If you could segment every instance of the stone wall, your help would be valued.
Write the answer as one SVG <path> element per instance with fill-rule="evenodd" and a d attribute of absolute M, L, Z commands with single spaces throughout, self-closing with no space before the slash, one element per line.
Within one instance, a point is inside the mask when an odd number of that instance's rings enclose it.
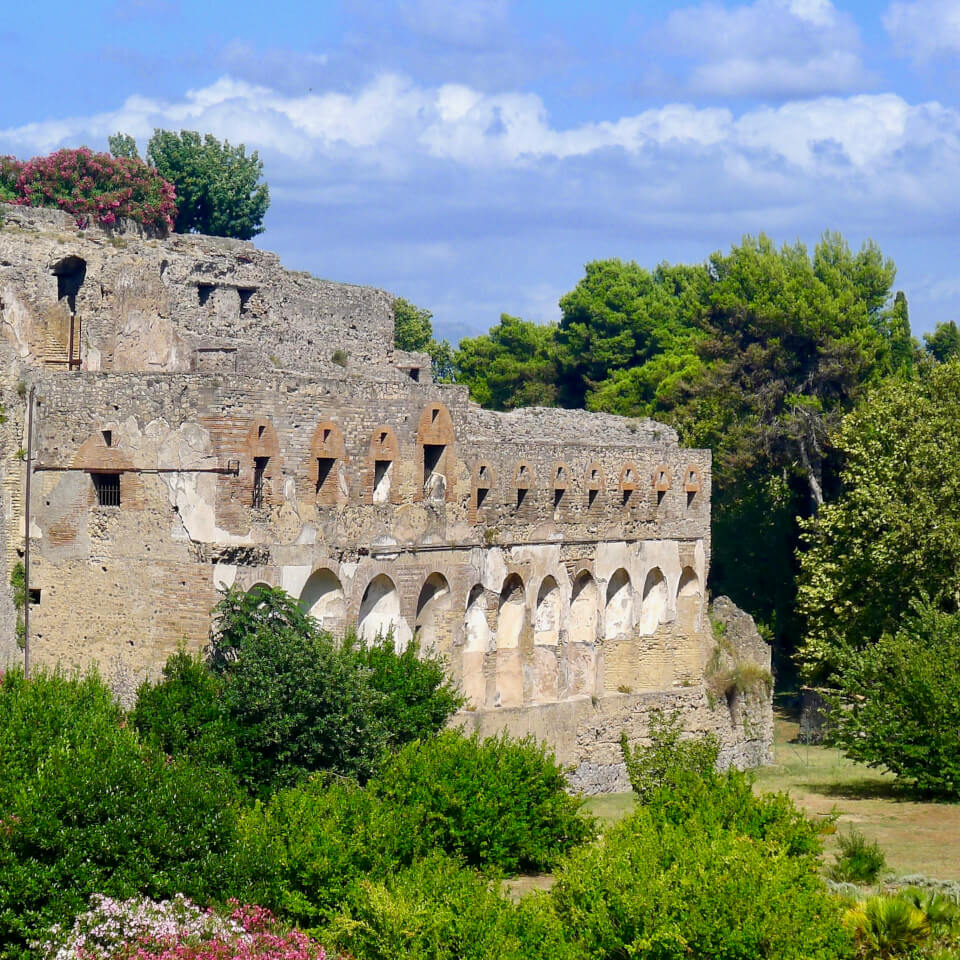
<path fill-rule="evenodd" d="M 191 371 L 209 372 L 330 371 L 342 363 L 367 369 L 367 375 L 400 378 L 409 374 L 390 365 L 393 354 L 393 297 L 376 289 L 332 282 L 283 269 L 275 254 L 259 250 L 250 242 L 191 235 L 174 235 L 167 239 L 144 238 L 134 226 L 108 231 L 95 227 L 79 230 L 71 217 L 58 211 L 0 205 L 0 332 L 20 358 L 68 367 L 71 362 L 88 370 Z"/>
<path fill-rule="evenodd" d="M 577 411 L 530 409 L 500 415 L 472 405 L 464 388 L 431 383 L 427 357 L 392 350 L 392 298 L 378 291 L 333 284 L 281 270 L 276 258 L 245 243 L 200 237 L 151 238 L 76 228 L 58 213 L 12 208 L 0 230 L 0 393 L 10 418 L 0 430 L 0 521 L 6 577 L 23 546 L 24 393 L 36 388 L 31 528 L 32 662 L 78 669 L 96 661 L 121 698 L 129 700 L 142 677 L 155 677 L 180 642 L 199 649 L 208 638 L 211 609 L 223 587 L 280 586 L 337 635 L 354 628 L 365 639 L 390 629 L 401 648 L 417 637 L 422 648 L 443 655 L 469 703 L 458 720 L 487 732 L 504 726 L 544 736 L 573 767 L 576 784 L 591 791 L 624 787 L 618 731 L 641 740 L 651 706 L 672 703 L 684 712 L 689 730 L 713 729 L 721 737 L 727 762 L 763 761 L 770 743 L 769 698 L 718 701 L 704 683 L 717 646 L 705 607 L 710 559 L 711 453 L 680 448 L 675 431 L 659 423 Z M 747 618 L 720 606 L 740 656 L 769 669 L 769 651 Z M 0 591 L 0 664 L 17 660 L 8 590 Z M 344 365 L 330 361 L 335 350 L 350 353 Z"/>

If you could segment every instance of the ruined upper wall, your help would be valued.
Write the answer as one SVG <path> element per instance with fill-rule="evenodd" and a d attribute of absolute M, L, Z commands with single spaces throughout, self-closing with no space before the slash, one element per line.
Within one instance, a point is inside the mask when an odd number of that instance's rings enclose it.
<path fill-rule="evenodd" d="M 260 250 L 250 242 L 194 235 L 174 235 L 165 239 L 147 236 L 134 224 L 109 232 L 94 226 L 80 231 L 71 217 L 55 210 L 0 205 L 0 333 L 21 359 L 90 370 L 169 372 L 264 372 L 279 369 L 332 374 L 346 368 L 377 378 L 405 378 L 417 358 L 393 352 L 393 297 L 381 290 L 321 280 L 306 273 L 284 270 L 275 254 Z"/>

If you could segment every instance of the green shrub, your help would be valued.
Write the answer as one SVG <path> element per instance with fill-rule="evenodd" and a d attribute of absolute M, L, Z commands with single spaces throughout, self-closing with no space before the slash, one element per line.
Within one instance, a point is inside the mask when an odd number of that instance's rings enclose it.
<path fill-rule="evenodd" d="M 740 830 L 722 827 L 720 816 L 697 817 L 678 823 L 660 818 L 657 811 L 646 806 L 610 831 L 601 843 L 577 852 L 560 869 L 551 896 L 560 920 L 590 958 L 630 957 L 657 960 L 751 960 L 828 960 L 851 955 L 836 903 L 817 876 L 814 853 L 793 854 L 776 840 L 760 840 Z"/>
<path fill-rule="evenodd" d="M 846 656 L 839 674 L 839 695 L 832 701 L 830 719 L 833 741 L 850 757 L 873 766 L 889 768 L 899 780 L 926 795 L 940 795 L 955 799 L 960 797 L 960 675 L 960 613 L 945 614 L 928 605 L 922 605 L 895 635 L 886 635 L 866 649 Z"/>
<path fill-rule="evenodd" d="M 854 883 L 873 883 L 886 865 L 885 855 L 876 841 L 868 841 L 861 832 L 854 829 L 847 834 L 838 834 L 838 844 L 841 850 L 835 856 L 835 862 L 827 871 L 831 879 L 837 882 Z"/>
<path fill-rule="evenodd" d="M 228 714 L 236 727 L 236 769 L 242 781 L 263 793 L 305 778 L 315 771 L 326 770 L 364 780 L 372 774 L 389 740 L 382 709 L 385 697 L 372 687 L 365 670 L 359 669 L 352 650 L 338 644 L 281 589 L 261 588 L 243 595 L 231 589 L 214 609 L 217 622 L 211 645 L 211 663 L 224 678 L 224 698 Z"/>
<path fill-rule="evenodd" d="M 201 901 L 228 894 L 228 853 L 235 843 L 238 794 L 232 780 L 223 770 L 207 769 L 169 758 L 141 744 L 133 727 L 124 725 L 105 685 L 93 674 L 79 681 L 42 673 L 27 681 L 19 671 L 11 671 L 0 684 L 0 957 L 26 957 L 26 945 L 56 923 L 65 923 L 82 910 L 94 892 L 124 898 L 138 893 L 160 899 L 181 892 Z"/>
<path fill-rule="evenodd" d="M 385 760 L 372 788 L 385 802 L 415 810 L 419 830 L 427 843 L 476 866 L 495 865 L 508 872 L 550 869 L 565 852 L 595 835 L 595 823 L 581 812 L 582 800 L 568 795 L 563 771 L 547 748 L 530 737 L 516 741 L 505 734 L 483 740 L 476 734 L 468 738 L 456 731 L 445 731 L 428 740 L 413 742 Z"/>
<path fill-rule="evenodd" d="M 384 696 L 378 712 L 386 723 L 390 745 L 394 747 L 433 736 L 465 701 L 447 678 L 443 658 L 422 655 L 417 640 L 412 641 L 402 653 L 397 653 L 391 633 L 366 646 L 356 644 L 352 638 L 347 639 L 355 651 L 358 664 L 368 672 L 371 686 Z"/>
<path fill-rule="evenodd" d="M 515 905 L 500 895 L 495 879 L 464 868 L 440 854 L 436 854 L 385 880 L 364 881 L 353 888 L 348 903 L 323 934 L 324 942 L 360 960 L 563 960 L 584 957 L 566 941 L 565 934 L 546 897 L 534 895 Z"/>
<path fill-rule="evenodd" d="M 265 905 L 304 926 L 315 926 L 327 920 L 344 899 L 350 886 L 361 879 L 379 880 L 427 853 L 427 838 L 420 833 L 410 810 L 383 802 L 370 791 L 346 780 L 327 782 L 317 776 L 306 783 L 277 792 L 267 803 L 257 803 L 242 816 L 233 869 L 237 886 L 243 890 L 244 899 Z"/>
<path fill-rule="evenodd" d="M 226 711 L 223 677 L 209 669 L 200 654 L 192 655 L 181 648 L 164 666 L 162 679 L 156 685 L 145 681 L 138 690 L 136 703 L 130 718 L 144 741 L 171 756 L 190 757 L 203 764 L 223 764 L 229 766 L 235 764 L 236 730 Z"/>
<path fill-rule="evenodd" d="M 915 951 L 929 940 L 931 931 L 930 922 L 924 911 L 904 897 L 879 894 L 871 897 L 849 909 L 845 916 L 845 920 L 856 939 L 860 955 L 868 959 L 913 956 L 918 956 Z"/>

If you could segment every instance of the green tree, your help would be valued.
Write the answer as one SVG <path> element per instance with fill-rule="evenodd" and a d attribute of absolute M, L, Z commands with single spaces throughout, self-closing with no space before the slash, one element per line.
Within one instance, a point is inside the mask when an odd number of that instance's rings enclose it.
<path fill-rule="evenodd" d="M 845 460 L 842 474 L 843 494 L 804 525 L 806 550 L 800 554 L 798 607 L 806 626 L 800 657 L 806 676 L 822 681 L 836 680 L 845 656 L 897 631 L 905 610 L 923 596 L 945 613 L 960 610 L 960 361 L 936 365 L 926 377 L 909 380 L 893 378 L 877 386 L 844 420 L 832 443 Z"/>
<path fill-rule="evenodd" d="M 140 158 L 136 141 L 134 137 L 128 134 L 119 132 L 108 137 L 108 144 L 110 153 L 117 158 L 134 159 L 139 160 Z"/>
<path fill-rule="evenodd" d="M 900 781 L 926 794 L 960 799 L 960 689 L 960 613 L 946 613 L 929 604 L 920 604 L 895 633 L 885 634 L 876 643 L 843 657 L 838 674 L 839 691 L 830 714 L 833 741 L 851 758 L 892 771 Z"/>
<path fill-rule="evenodd" d="M 396 347 L 404 351 L 426 353 L 431 357 L 433 378 L 435 382 L 454 382 L 455 370 L 453 349 L 447 340 L 437 341 L 433 336 L 432 313 L 428 310 L 416 306 L 405 298 L 397 298 L 394 302 L 394 342 Z"/>
<path fill-rule="evenodd" d="M 176 186 L 178 212 L 174 229 L 180 233 L 194 232 L 240 239 L 250 239 L 263 231 L 262 221 L 269 205 L 269 185 L 260 182 L 264 166 L 256 150 L 247 156 L 244 144 L 235 147 L 208 134 L 203 136 L 193 131 L 175 132 L 157 129 L 148 144 L 147 158 L 163 178 Z M 119 134 L 113 139 L 120 150 L 127 147 L 127 138 Z"/>
<path fill-rule="evenodd" d="M 908 307 L 906 297 L 903 291 L 897 291 L 890 313 L 889 328 L 889 335 L 891 362 L 891 367 L 894 372 L 904 371 L 908 372 L 912 369 L 916 350 L 916 344 L 911 333 Z"/>
<path fill-rule="evenodd" d="M 530 405 L 558 406 L 558 368 L 554 326 L 541 325 L 502 313 L 499 324 L 487 334 L 461 340 L 455 355 L 458 382 L 468 386 L 472 400 L 488 408 L 499 410 L 510 410 Z"/>
<path fill-rule="evenodd" d="M 954 359 L 960 355 L 960 329 L 954 321 L 938 323 L 933 333 L 924 335 L 926 351 L 938 361 L 942 363 Z"/>

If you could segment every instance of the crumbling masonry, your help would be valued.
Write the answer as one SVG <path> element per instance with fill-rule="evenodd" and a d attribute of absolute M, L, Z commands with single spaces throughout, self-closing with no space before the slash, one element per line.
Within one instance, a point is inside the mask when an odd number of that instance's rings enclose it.
<path fill-rule="evenodd" d="M 674 430 L 657 423 L 575 411 L 530 409 L 499 415 L 470 404 L 464 387 L 433 384 L 427 357 L 394 350 L 392 297 L 378 290 L 332 283 L 282 269 L 276 257 L 248 243 L 196 236 L 150 238 L 136 231 L 81 230 L 59 212 L 0 206 L 0 388 L 7 421 L 0 427 L 0 540 L 4 585 L 24 549 L 27 404 L 33 390 L 30 613 L 32 662 L 79 668 L 95 660 L 122 698 L 146 675 L 155 676 L 179 642 L 203 646 L 220 586 L 280 585 L 333 632 L 354 626 L 364 638 L 392 626 L 396 643 L 441 652 L 469 702 L 454 721 L 487 733 L 504 727 L 545 737 L 572 768 L 572 782 L 589 792 L 626 788 L 618 743 L 621 729 L 640 742 L 652 707 L 682 709 L 687 729 L 717 733 L 726 761 L 752 765 L 768 758 L 771 736 L 770 692 L 711 688 L 718 649 L 705 601 L 710 555 L 710 453 L 680 448 Z M 727 625 L 724 655 L 769 667 L 769 651 L 747 618 L 727 603 L 714 611 Z M 0 590 L 0 663 L 20 661 L 11 594 Z"/>

